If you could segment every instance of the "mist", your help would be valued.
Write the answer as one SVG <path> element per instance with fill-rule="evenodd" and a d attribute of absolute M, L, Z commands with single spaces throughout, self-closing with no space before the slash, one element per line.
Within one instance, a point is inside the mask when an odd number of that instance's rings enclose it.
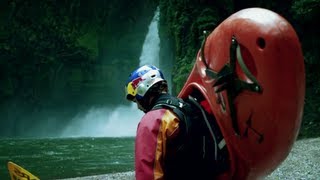
<path fill-rule="evenodd" d="M 16 4 L 6 4 L 1 23 L 5 25 L 3 31 L 2 62 L 0 66 L 2 70 L 0 74 L 0 138 L 33 138 L 89 136 L 134 136 L 136 127 L 142 115 L 135 105 L 125 99 L 124 87 L 129 74 L 140 65 L 147 64 L 154 64 L 162 70 L 166 79 L 170 83 L 170 70 L 167 62 L 173 63 L 172 59 L 164 58 L 169 50 L 173 52 L 173 48 L 163 51 L 163 45 L 167 44 L 167 37 L 160 43 L 159 29 L 158 29 L 160 13 L 158 2 L 128 1 L 105 1 L 89 3 L 53 3 L 42 1 L 39 3 L 32 3 L 28 6 L 22 6 L 15 8 Z"/>
<path fill-rule="evenodd" d="M 162 58 L 160 62 L 160 46 L 164 45 L 160 41 L 158 25 L 159 21 L 159 7 L 150 15 L 149 22 L 143 23 L 145 31 L 144 36 L 134 38 L 135 43 L 140 44 L 141 48 L 137 47 L 134 51 L 139 53 L 133 53 L 133 49 L 120 49 L 116 46 L 112 47 L 105 45 L 100 56 L 97 56 L 100 63 L 95 65 L 95 71 L 88 73 L 82 73 L 79 67 L 75 68 L 59 66 L 55 76 L 55 80 L 50 87 L 42 86 L 38 89 L 32 87 L 22 94 L 27 94 L 31 98 L 39 96 L 45 99 L 31 99 L 33 103 L 23 100 L 23 96 L 17 96 L 1 106 L 0 110 L 2 127 L 1 136 L 6 137 L 38 138 L 55 137 L 120 137 L 135 136 L 137 126 L 144 113 L 136 108 L 136 104 L 125 101 L 124 85 L 128 75 L 135 69 L 128 70 L 130 67 L 122 67 L 122 61 L 130 62 L 133 68 L 147 64 L 153 64 L 160 68 L 164 73 L 165 78 L 171 88 L 171 60 L 169 64 L 169 58 Z M 112 58 L 114 53 L 118 53 L 122 50 L 129 51 L 125 56 L 115 56 L 119 58 Z M 125 37 L 125 41 L 135 37 Z M 119 38 L 127 35 L 118 35 Z M 49 85 L 52 80 L 48 79 Z M 142 24 L 137 23 L 138 27 Z M 71 85 L 69 82 L 75 82 Z M 75 79 L 70 80 L 71 77 Z"/>
<path fill-rule="evenodd" d="M 90 137 L 122 137 L 135 136 L 137 126 L 139 122 L 143 115 L 143 112 L 138 109 L 134 103 L 128 106 L 124 105 L 120 105 L 115 108 L 105 107 L 94 107 L 90 108 L 87 112 L 82 112 L 77 115 L 67 124 L 65 129 L 61 132 L 61 137 L 83 137 L 81 136 Z M 160 41 L 158 29 L 159 15 L 159 8 L 157 8 L 154 14 L 154 16 L 150 24 L 142 47 L 142 51 L 139 60 L 139 65 L 151 64 L 155 65 L 159 67 L 161 63 L 159 60 L 160 45 Z"/>
<path fill-rule="evenodd" d="M 71 120 L 69 124 L 66 125 L 66 127 L 61 134 L 61 137 L 107 137 L 126 137 L 135 136 L 137 125 L 139 121 L 143 115 L 143 112 L 138 110 L 136 106 L 133 104 L 130 106 L 119 106 L 113 109 L 107 107 L 101 108 L 97 108 L 93 107 L 86 112 L 80 113 Z"/>

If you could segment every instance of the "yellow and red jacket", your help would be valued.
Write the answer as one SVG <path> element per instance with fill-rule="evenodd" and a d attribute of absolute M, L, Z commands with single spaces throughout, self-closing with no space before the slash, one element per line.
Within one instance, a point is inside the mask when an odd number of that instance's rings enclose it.
<path fill-rule="evenodd" d="M 174 113 L 167 109 L 158 109 L 156 110 L 152 110 L 146 113 L 141 120 L 138 126 L 137 130 L 135 146 L 135 172 L 136 180 L 159 180 L 164 179 L 164 161 L 166 154 L 167 146 L 166 148 L 167 141 L 177 136 L 179 132 L 179 119 Z"/>
<path fill-rule="evenodd" d="M 167 94 L 162 94 L 155 98 L 149 111 L 144 115 L 138 125 L 135 143 L 135 166 L 136 180 L 174 180 L 178 179 L 189 180 L 198 179 L 207 180 L 216 179 L 218 174 L 225 170 L 224 164 L 217 164 L 214 155 L 213 142 L 209 136 L 203 133 L 208 131 L 201 126 L 204 122 L 198 115 L 200 108 L 193 108 L 177 98 Z M 199 104 L 209 113 L 213 113 L 206 107 L 210 105 L 203 100 Z M 209 119 L 210 122 L 215 119 Z M 176 110 L 180 108 L 182 110 Z M 187 112 L 192 112 L 191 114 Z"/>

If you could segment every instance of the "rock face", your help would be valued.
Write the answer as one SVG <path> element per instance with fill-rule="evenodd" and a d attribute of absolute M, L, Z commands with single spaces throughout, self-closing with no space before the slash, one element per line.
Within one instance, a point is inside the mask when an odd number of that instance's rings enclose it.
<path fill-rule="evenodd" d="M 306 139 L 297 141 L 294 146 L 291 152 L 285 161 L 272 173 L 266 177 L 266 180 L 283 179 L 316 179 L 320 177 L 320 138 L 315 138 L 313 139 Z M 134 180 L 134 171 L 102 175 L 84 177 L 72 178 L 65 180 L 105 180 L 103 179 L 110 180 Z"/>

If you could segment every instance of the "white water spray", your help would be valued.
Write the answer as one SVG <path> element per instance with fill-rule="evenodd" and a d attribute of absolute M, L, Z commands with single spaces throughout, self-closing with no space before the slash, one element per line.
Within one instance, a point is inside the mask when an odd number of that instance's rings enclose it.
<path fill-rule="evenodd" d="M 136 130 L 137 125 L 143 114 L 138 111 L 136 107 L 120 106 L 112 110 L 109 108 L 92 108 L 85 113 L 79 114 L 72 119 L 71 123 L 64 131 L 60 137 L 126 137 L 135 136 Z"/>
<path fill-rule="evenodd" d="M 107 108 L 93 108 L 89 110 L 84 114 L 80 114 L 73 118 L 71 122 L 67 128 L 63 131 L 61 137 L 124 137 L 135 136 L 136 130 L 138 123 L 143 115 L 143 112 L 137 109 L 136 104 L 132 104 L 131 106 L 119 106 L 114 109 Z M 159 67 L 159 62 L 160 40 L 158 32 L 159 8 L 157 8 L 155 12 L 154 16 L 149 26 L 148 32 L 145 39 L 142 50 L 140 58 L 140 65 L 151 64 Z"/>

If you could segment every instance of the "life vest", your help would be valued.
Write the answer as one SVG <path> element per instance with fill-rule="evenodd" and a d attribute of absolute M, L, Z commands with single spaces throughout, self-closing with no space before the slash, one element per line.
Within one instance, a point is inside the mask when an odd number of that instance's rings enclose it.
<path fill-rule="evenodd" d="M 152 109 L 153 110 L 163 108 L 171 110 L 180 120 L 179 127 L 179 135 L 174 140 L 168 141 L 166 145 L 167 149 L 167 153 L 164 162 L 165 179 L 211 179 L 225 171 L 229 168 L 229 157 L 227 148 L 224 139 L 213 115 L 208 113 L 199 103 L 196 98 L 189 96 L 189 98 L 185 99 L 174 97 L 168 94 L 160 96 L 156 101 Z"/>

